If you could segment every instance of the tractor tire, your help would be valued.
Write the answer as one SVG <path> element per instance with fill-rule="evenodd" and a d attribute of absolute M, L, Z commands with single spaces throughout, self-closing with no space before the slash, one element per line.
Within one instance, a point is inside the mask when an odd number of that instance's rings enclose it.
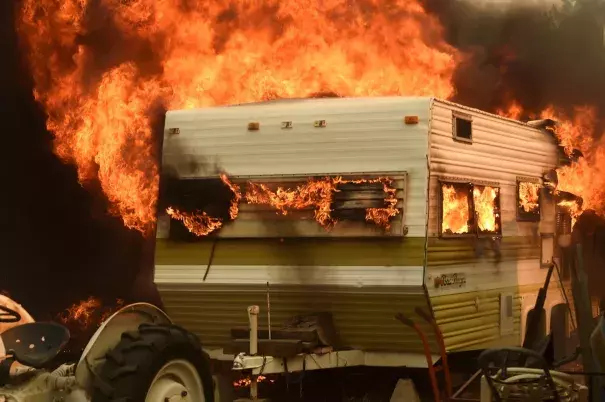
<path fill-rule="evenodd" d="M 214 402 L 213 381 L 208 357 L 201 348 L 201 344 L 196 336 L 180 327 L 173 325 L 142 324 L 137 331 L 123 333 L 120 341 L 115 348 L 106 354 L 106 360 L 99 369 L 95 378 L 92 402 L 163 402 L 169 399 L 172 391 L 180 394 L 184 401 L 199 402 Z"/>

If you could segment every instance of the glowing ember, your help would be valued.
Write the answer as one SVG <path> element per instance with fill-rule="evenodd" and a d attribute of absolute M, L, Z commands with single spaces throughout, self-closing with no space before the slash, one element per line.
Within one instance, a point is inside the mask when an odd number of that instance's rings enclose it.
<path fill-rule="evenodd" d="M 199 212 L 193 213 L 181 212 L 169 206 L 166 211 L 169 216 L 173 219 L 182 221 L 184 226 L 193 234 L 197 236 L 205 236 L 220 228 L 223 224 L 222 219 L 208 216 L 205 212 Z"/>
<path fill-rule="evenodd" d="M 91 296 L 87 299 L 74 304 L 58 317 L 60 321 L 67 325 L 76 325 L 78 328 L 83 330 L 101 325 L 115 310 L 123 305 L 124 301 L 120 299 L 117 300 L 115 306 L 111 307 L 104 307 L 100 299 Z"/>
<path fill-rule="evenodd" d="M 525 182 L 519 182 L 518 192 L 519 202 L 519 206 L 523 211 L 528 212 L 535 212 L 539 211 L 539 197 L 541 185 L 537 183 Z"/>
<path fill-rule="evenodd" d="M 498 194 L 498 189 L 489 186 L 481 187 L 476 186 L 473 190 L 473 195 L 474 207 L 477 220 L 477 224 L 480 231 L 487 232 L 497 232 L 499 229 L 499 225 L 497 220 L 498 216 L 496 209 L 496 198 Z"/>
<path fill-rule="evenodd" d="M 112 205 L 112 212 L 121 216 L 126 226 L 146 232 L 153 225 L 158 185 L 158 170 L 153 153 L 151 110 L 158 101 L 170 109 L 204 107 L 280 98 L 303 97 L 329 92 L 344 96 L 400 95 L 450 97 L 453 93 L 451 78 L 461 56 L 442 39 L 442 28 L 437 19 L 427 14 L 418 0 L 376 0 L 369 11 L 367 2 L 279 0 L 245 2 L 192 0 L 187 2 L 167 0 L 63 0 L 23 0 L 18 30 L 29 47 L 28 55 L 34 78 L 36 99 L 43 105 L 48 115 L 47 126 L 55 135 L 55 151 L 60 158 L 77 166 L 79 180 L 84 184 L 97 179 Z"/>
<path fill-rule="evenodd" d="M 249 387 L 252 381 L 250 377 L 245 377 L 247 378 L 242 378 L 233 382 L 233 386 L 237 388 L 242 388 Z M 273 379 L 266 379 L 268 378 L 262 375 L 258 375 L 260 376 L 257 376 L 257 382 L 259 383 L 263 382 L 268 381 L 271 383 L 275 382 L 274 381 Z"/>
<path fill-rule="evenodd" d="M 459 191 L 455 185 L 442 184 L 442 232 L 444 233 L 449 232 L 455 234 L 469 233 L 469 204 L 468 193 L 465 191 Z"/>

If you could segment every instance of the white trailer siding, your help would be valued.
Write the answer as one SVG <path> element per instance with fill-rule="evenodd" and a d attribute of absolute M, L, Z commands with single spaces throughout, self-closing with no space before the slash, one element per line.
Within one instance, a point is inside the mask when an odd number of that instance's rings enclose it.
<path fill-rule="evenodd" d="M 406 203 L 404 213 L 409 237 L 425 237 L 426 226 L 428 129 L 430 98 L 391 98 L 316 99 L 292 100 L 198 110 L 171 111 L 166 114 L 166 129 L 178 128 L 180 133 L 176 135 L 165 134 L 162 166 L 175 168 L 181 177 L 217 177 L 217 168 L 232 176 L 307 176 L 327 174 L 398 172 L 406 172 L 408 177 Z M 419 125 L 404 125 L 405 115 L 419 116 Z M 249 122 L 260 122 L 260 131 L 247 131 Z M 325 120 L 327 124 L 323 129 L 312 126 L 315 120 Z M 285 121 L 292 121 L 292 128 L 284 130 L 280 125 Z M 198 167 L 192 170 L 192 162 Z"/>
<path fill-rule="evenodd" d="M 517 179 L 532 178 L 539 181 L 545 172 L 557 166 L 557 144 L 549 134 L 520 122 L 500 117 L 445 101 L 435 100 L 433 104 L 430 137 L 430 185 L 427 264 L 426 281 L 435 315 L 442 329 L 448 349 L 454 350 L 483 348 L 499 344 L 519 344 L 526 306 L 535 302 L 535 291 L 544 281 L 546 270 L 540 267 L 540 232 L 553 233 L 555 218 L 554 204 L 542 198 L 541 222 L 521 222 L 517 220 Z M 470 181 L 495 183 L 500 189 L 500 202 L 502 233 L 501 245 L 502 261 L 497 263 L 490 249 L 482 255 L 475 254 L 475 237 L 460 239 L 440 239 L 439 217 L 441 213 L 439 179 L 452 177 Z M 457 141 L 453 138 L 452 114 L 456 112 L 472 116 L 472 143 Z M 463 273 L 466 279 L 465 285 L 457 288 L 437 288 L 431 284 L 435 278 L 452 273 Z M 513 296 L 512 332 L 502 327 L 500 300 L 506 294 Z M 557 302 L 559 297 L 556 281 L 552 281 L 549 303 Z"/>
<path fill-rule="evenodd" d="M 436 99 L 433 105 L 430 140 L 430 164 L 431 182 L 429 222 L 429 236 L 439 236 L 438 219 L 440 213 L 438 179 L 443 176 L 465 178 L 465 179 L 498 183 L 501 189 L 500 198 L 502 218 L 502 236 L 527 236 L 533 224 L 525 222 L 517 222 L 516 211 L 516 181 L 518 177 L 526 177 L 540 179 L 546 171 L 555 168 L 557 163 L 557 144 L 549 135 L 526 124 L 448 102 Z M 462 112 L 473 117 L 472 128 L 473 138 L 471 143 L 454 141 L 452 131 L 452 111 Z M 542 219 L 551 219 L 555 216 L 547 216 Z"/>
<path fill-rule="evenodd" d="M 423 287 L 427 214 L 428 170 L 427 161 L 431 98 L 312 99 L 280 101 L 200 110 L 172 111 L 167 113 L 162 168 L 175 170 L 182 178 L 216 177 L 219 170 L 234 178 L 275 179 L 292 176 L 302 177 L 345 174 L 370 175 L 391 172 L 405 173 L 404 222 L 408 229 L 406 236 L 386 239 L 320 238 L 272 238 L 267 231 L 276 229 L 248 210 L 243 203 L 237 219 L 223 229 L 232 233 L 214 240 L 182 244 L 166 239 L 165 229 L 158 228 L 155 279 L 168 312 L 176 322 L 196 332 L 205 345 L 218 348 L 229 342 L 229 328 L 247 325 L 246 307 L 252 303 L 261 305 L 261 323 L 266 322 L 265 302 L 268 282 L 271 290 L 271 318 L 276 327 L 293 315 L 321 311 L 331 311 L 344 345 L 365 350 L 421 352 L 422 348 L 415 333 L 394 319 L 397 312 L 413 315 L 414 308 L 430 309 Z M 418 116 L 418 124 L 405 124 L 405 116 Z M 248 131 L 250 122 L 259 123 L 259 131 Z M 326 126 L 322 128 L 313 127 L 316 120 L 325 120 Z M 292 122 L 292 128 L 282 129 L 282 122 Z M 240 239 L 233 238 L 233 232 L 242 235 Z M 256 219 L 259 225 L 250 225 Z"/>

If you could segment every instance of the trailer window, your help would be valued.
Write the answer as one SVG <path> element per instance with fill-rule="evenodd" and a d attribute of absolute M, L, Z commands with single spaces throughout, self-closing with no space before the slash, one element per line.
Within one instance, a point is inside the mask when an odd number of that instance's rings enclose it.
<path fill-rule="evenodd" d="M 460 236 L 472 234 L 474 230 L 473 223 L 472 204 L 472 185 L 469 183 L 456 183 L 440 182 L 441 192 L 441 205 L 442 209 L 441 218 L 441 233 L 445 236 Z"/>
<path fill-rule="evenodd" d="M 499 234 L 501 227 L 499 193 L 499 188 L 490 186 L 474 186 L 473 193 L 473 202 L 478 234 Z"/>
<path fill-rule="evenodd" d="M 540 200 L 541 186 L 539 183 L 523 181 L 517 181 L 517 195 L 516 199 L 517 219 L 519 221 L 540 221 Z"/>
<path fill-rule="evenodd" d="M 497 186 L 477 185 L 470 183 L 440 182 L 441 192 L 441 216 L 440 227 L 441 235 L 445 237 L 454 237 L 480 235 L 494 235 L 501 234 L 500 190 Z"/>
<path fill-rule="evenodd" d="M 472 142 L 472 116 L 462 114 L 455 112 L 452 115 L 452 125 L 453 139 L 464 142 Z"/>

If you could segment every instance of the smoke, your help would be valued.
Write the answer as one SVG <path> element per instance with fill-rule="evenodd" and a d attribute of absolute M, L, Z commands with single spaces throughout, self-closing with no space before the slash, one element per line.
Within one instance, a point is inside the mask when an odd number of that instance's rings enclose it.
<path fill-rule="evenodd" d="M 546 0 L 529 2 L 525 0 L 507 1 L 483 0 L 424 0 L 425 8 L 439 18 L 446 32 L 446 41 L 466 54 L 465 60 L 458 66 L 454 79 L 456 93 L 453 100 L 470 106 L 492 111 L 508 105 L 512 100 L 516 100 L 526 109 L 533 112 L 539 112 L 551 104 L 570 111 L 577 105 L 589 104 L 596 106 L 601 117 L 605 111 L 605 50 L 604 41 L 605 11 L 604 2 L 600 0 L 578 1 L 563 0 L 555 1 Z"/>

